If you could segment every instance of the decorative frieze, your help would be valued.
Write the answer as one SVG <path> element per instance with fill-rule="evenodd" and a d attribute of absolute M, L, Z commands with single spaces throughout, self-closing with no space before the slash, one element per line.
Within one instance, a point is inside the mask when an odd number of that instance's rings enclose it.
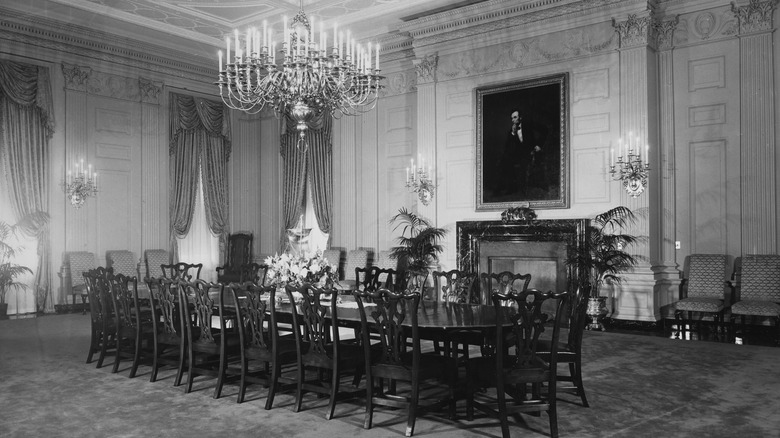
<path fill-rule="evenodd" d="M 745 34 L 770 31 L 773 29 L 773 24 L 772 17 L 777 1 L 778 0 L 759 1 L 761 0 L 750 0 L 750 4 L 743 7 L 738 7 L 732 2 L 732 10 L 739 23 L 739 30 L 740 34 Z"/>
<path fill-rule="evenodd" d="M 385 82 L 386 86 L 382 91 L 382 97 L 392 96 L 404 94 L 416 91 L 417 87 L 417 72 L 403 71 L 387 75 Z"/>
<path fill-rule="evenodd" d="M 65 82 L 65 88 L 69 90 L 80 91 L 86 91 L 87 82 L 92 71 L 91 68 L 62 62 L 62 71 Z"/>
<path fill-rule="evenodd" d="M 414 61 L 415 68 L 417 73 L 417 79 L 418 83 L 423 84 L 436 82 L 436 73 L 438 61 L 438 54 L 429 54 L 420 59 Z"/>

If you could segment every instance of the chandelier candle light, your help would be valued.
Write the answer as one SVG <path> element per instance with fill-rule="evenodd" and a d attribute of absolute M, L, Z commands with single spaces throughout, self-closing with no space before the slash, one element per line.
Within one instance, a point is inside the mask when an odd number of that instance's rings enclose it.
<path fill-rule="evenodd" d="M 630 196 L 636 198 L 645 190 L 648 182 L 648 173 L 650 169 L 648 160 L 649 152 L 649 146 L 644 144 L 644 158 L 639 136 L 634 137 L 630 131 L 628 135 L 627 145 L 624 146 L 622 138 L 619 141 L 617 163 L 614 159 L 614 147 L 610 152 L 610 172 L 614 180 L 621 180 L 625 189 Z M 627 153 L 624 159 L 624 149 L 627 149 Z"/>
<path fill-rule="evenodd" d="M 278 117 L 288 113 L 295 121 L 299 137 L 297 145 L 300 150 L 306 150 L 305 134 L 312 121 L 321 116 L 338 118 L 344 115 L 354 115 L 371 110 L 375 106 L 383 77 L 379 75 L 379 44 L 358 45 L 348 30 L 346 34 L 335 25 L 332 32 L 326 32 L 320 22 L 319 32 L 313 31 L 314 19 L 309 19 L 303 11 L 303 0 L 300 9 L 288 26 L 287 17 L 283 19 L 283 41 L 275 41 L 275 29 L 263 20 L 262 29 L 248 28 L 244 38 L 237 29 L 226 41 L 226 52 L 219 51 L 219 75 L 217 83 L 223 101 L 228 107 L 254 114 L 269 106 Z"/>
<path fill-rule="evenodd" d="M 67 170 L 66 178 L 62 185 L 63 189 L 72 205 L 76 208 L 80 208 L 88 197 L 96 195 L 98 191 L 97 182 L 97 172 L 93 172 L 91 163 L 85 168 L 83 158 L 80 161 L 75 163 L 73 171 Z"/>
<path fill-rule="evenodd" d="M 420 200 L 424 205 L 428 205 L 434 195 L 436 187 L 430 176 L 432 173 L 432 168 L 428 164 L 427 173 L 424 161 L 419 153 L 418 160 L 419 166 L 415 164 L 414 158 L 410 160 L 410 167 L 406 167 L 406 186 L 412 193 L 417 193 Z"/>

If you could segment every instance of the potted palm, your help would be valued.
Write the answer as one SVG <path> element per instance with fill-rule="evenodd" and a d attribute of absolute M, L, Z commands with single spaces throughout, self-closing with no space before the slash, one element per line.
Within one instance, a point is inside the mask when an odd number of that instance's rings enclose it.
<path fill-rule="evenodd" d="M 605 330 L 600 321 L 606 314 L 606 297 L 601 295 L 602 287 L 606 284 L 619 284 L 622 280 L 621 274 L 634 267 L 637 263 L 637 258 L 626 251 L 627 247 L 637 242 L 639 237 L 623 232 L 623 229 L 636 221 L 636 216 L 628 207 L 618 206 L 596 216 L 586 228 L 584 245 L 571 252 L 571 257 L 567 260 L 568 264 L 576 266 L 580 275 L 579 287 L 589 289 L 590 296 L 587 312 L 592 321 L 587 328 Z"/>
<path fill-rule="evenodd" d="M 8 292 L 13 289 L 25 289 L 27 285 L 18 281 L 19 277 L 34 272 L 29 268 L 12 262 L 16 255 L 22 248 L 13 246 L 9 239 L 16 235 L 17 231 L 21 229 L 34 230 L 49 219 L 45 213 L 38 212 L 27 216 L 16 224 L 10 224 L 4 221 L 0 221 L 0 318 L 7 318 L 7 312 L 8 304 L 6 300 Z"/>
<path fill-rule="evenodd" d="M 390 219 L 390 223 L 395 225 L 394 230 L 401 228 L 401 234 L 397 239 L 398 246 L 392 248 L 390 256 L 399 261 L 401 266 L 410 274 L 428 274 L 431 266 L 438 262 L 438 255 L 444 250 L 439 242 L 446 236 L 447 230 L 432 226 L 428 220 L 402 207 L 397 214 Z"/>

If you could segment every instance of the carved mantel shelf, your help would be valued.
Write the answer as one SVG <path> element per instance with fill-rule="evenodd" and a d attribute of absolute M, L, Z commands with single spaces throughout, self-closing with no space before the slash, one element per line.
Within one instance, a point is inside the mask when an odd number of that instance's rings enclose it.
<path fill-rule="evenodd" d="M 588 219 L 563 219 L 561 220 L 538 220 L 503 222 L 499 220 L 495 221 L 460 221 L 456 223 L 457 238 L 457 265 L 459 269 L 471 272 L 486 272 L 488 267 L 480 266 L 480 245 L 485 242 L 565 242 L 570 256 L 584 243 L 585 231 L 588 224 Z M 577 279 L 577 272 L 575 267 L 568 267 L 568 283 L 570 290 L 576 289 Z"/>

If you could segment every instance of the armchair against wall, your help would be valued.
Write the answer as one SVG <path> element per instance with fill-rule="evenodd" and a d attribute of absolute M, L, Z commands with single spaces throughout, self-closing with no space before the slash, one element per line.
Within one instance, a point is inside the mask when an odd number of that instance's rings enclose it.
<path fill-rule="evenodd" d="M 229 235 L 226 250 L 226 259 L 224 265 L 217 267 L 217 281 L 221 283 L 241 282 L 241 267 L 252 262 L 252 255 L 253 233 L 235 233 Z"/>

